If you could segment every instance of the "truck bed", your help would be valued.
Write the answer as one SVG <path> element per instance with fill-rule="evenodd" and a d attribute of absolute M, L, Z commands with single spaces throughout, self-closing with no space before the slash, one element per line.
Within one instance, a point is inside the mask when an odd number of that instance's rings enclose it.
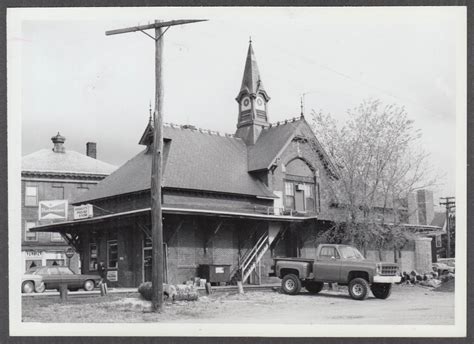
<path fill-rule="evenodd" d="M 277 260 L 284 261 L 292 261 L 303 262 L 314 263 L 314 259 L 307 258 L 291 257 L 275 257 L 274 260 L 277 261 Z"/>

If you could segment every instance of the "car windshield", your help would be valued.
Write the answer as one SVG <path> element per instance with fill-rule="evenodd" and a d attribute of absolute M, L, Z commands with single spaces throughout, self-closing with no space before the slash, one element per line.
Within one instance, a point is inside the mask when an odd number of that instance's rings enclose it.
<path fill-rule="evenodd" d="M 344 259 L 359 259 L 361 260 L 365 259 L 361 253 L 355 248 L 348 246 L 343 246 L 338 248 L 341 254 Z"/>

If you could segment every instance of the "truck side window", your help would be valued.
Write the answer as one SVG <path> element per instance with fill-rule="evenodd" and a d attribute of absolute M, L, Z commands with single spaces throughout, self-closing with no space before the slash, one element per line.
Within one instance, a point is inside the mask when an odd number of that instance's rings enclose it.
<path fill-rule="evenodd" d="M 336 257 L 334 258 L 339 259 L 339 255 L 335 247 L 325 246 L 323 247 L 322 247 L 319 255 L 320 257 L 329 259 L 332 257 Z"/>

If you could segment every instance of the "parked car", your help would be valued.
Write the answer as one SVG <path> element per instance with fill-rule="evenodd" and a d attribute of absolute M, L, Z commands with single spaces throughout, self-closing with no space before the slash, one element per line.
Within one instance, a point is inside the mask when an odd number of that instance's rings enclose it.
<path fill-rule="evenodd" d="M 59 289 L 61 283 L 67 283 L 68 290 L 75 291 L 81 288 L 87 291 L 93 290 L 101 279 L 100 275 L 84 275 L 75 273 L 67 267 L 54 266 L 52 267 L 42 267 L 35 269 L 32 273 L 33 275 L 42 276 L 44 284 L 46 289 Z"/>
<path fill-rule="evenodd" d="M 22 277 L 22 282 L 21 289 L 22 293 L 30 293 L 34 292 L 41 293 L 45 290 L 45 285 L 43 281 L 43 277 L 39 275 L 29 274 L 23 274 Z"/>
<path fill-rule="evenodd" d="M 278 277 L 282 279 L 282 291 L 287 294 L 297 294 L 303 286 L 308 292 L 316 294 L 322 290 L 324 283 L 337 283 L 341 285 L 347 285 L 350 296 L 356 300 L 362 300 L 366 298 L 370 289 L 375 297 L 381 299 L 386 299 L 390 296 L 393 283 L 397 283 L 401 281 L 398 264 L 387 262 L 378 262 L 366 260 L 356 248 L 346 245 L 320 244 L 316 251 L 315 259 L 295 258 L 274 258 L 273 272 L 269 275 Z"/>
<path fill-rule="evenodd" d="M 432 264 L 433 271 L 437 272 L 439 276 L 445 275 L 449 273 L 455 273 L 455 268 L 454 263 L 455 262 L 438 260 L 438 262 Z"/>

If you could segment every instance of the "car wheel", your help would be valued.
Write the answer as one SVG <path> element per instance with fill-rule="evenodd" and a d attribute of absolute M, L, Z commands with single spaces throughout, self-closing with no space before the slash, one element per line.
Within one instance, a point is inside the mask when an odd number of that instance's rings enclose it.
<path fill-rule="evenodd" d="M 350 296 L 355 300 L 364 300 L 368 294 L 369 286 L 368 282 L 363 278 L 355 278 L 350 281 L 348 288 Z"/>
<path fill-rule="evenodd" d="M 92 291 L 94 289 L 95 285 L 94 281 L 92 280 L 86 280 L 84 283 L 83 289 L 86 291 Z"/>
<path fill-rule="evenodd" d="M 24 281 L 22 285 L 22 292 L 25 293 L 30 293 L 34 292 L 34 283 L 30 281 Z"/>
<path fill-rule="evenodd" d="M 293 274 L 289 274 L 285 275 L 282 281 L 282 289 L 284 293 L 292 295 L 296 294 L 300 291 L 301 287 L 301 282 L 297 276 Z"/>
<path fill-rule="evenodd" d="M 374 296 L 379 299 L 386 299 L 390 296 L 392 288 L 392 284 L 388 283 L 375 283 L 371 285 L 371 290 Z"/>
<path fill-rule="evenodd" d="M 323 288 L 324 287 L 324 283 L 320 282 L 316 282 L 310 281 L 311 282 L 306 282 L 305 285 L 306 290 L 310 293 L 315 294 L 319 293 Z"/>
<path fill-rule="evenodd" d="M 44 292 L 46 288 L 44 283 L 40 283 L 42 284 L 36 288 L 35 291 L 37 293 L 42 293 Z"/>

